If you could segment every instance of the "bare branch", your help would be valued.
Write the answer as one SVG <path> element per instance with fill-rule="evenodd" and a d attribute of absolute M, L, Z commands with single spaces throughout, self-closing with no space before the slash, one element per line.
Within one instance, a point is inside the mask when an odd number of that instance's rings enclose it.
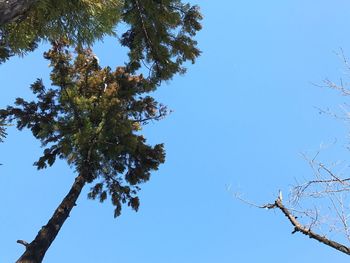
<path fill-rule="evenodd" d="M 350 247 L 348 247 L 342 244 L 327 238 L 327 237 L 319 235 L 311 230 L 311 227 L 307 227 L 303 226 L 291 212 L 283 205 L 281 200 L 278 197 L 275 202 L 272 204 L 268 204 L 260 207 L 271 209 L 278 208 L 287 218 L 294 227 L 293 233 L 299 232 L 326 245 L 331 247 L 335 249 L 348 255 L 350 255 Z"/>
<path fill-rule="evenodd" d="M 29 243 L 23 240 L 17 240 L 16 242 L 23 245 L 23 246 L 27 247 L 29 244 Z"/>

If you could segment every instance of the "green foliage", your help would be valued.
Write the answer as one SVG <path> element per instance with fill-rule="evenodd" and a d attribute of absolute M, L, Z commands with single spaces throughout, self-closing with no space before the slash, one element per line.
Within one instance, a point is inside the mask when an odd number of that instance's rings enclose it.
<path fill-rule="evenodd" d="M 161 144 L 153 146 L 146 144 L 146 140 L 140 133 L 141 127 L 149 121 L 162 119 L 167 114 L 167 109 L 146 93 L 157 88 L 161 82 L 171 79 L 176 74 L 185 72 L 184 63 L 188 61 L 194 62 L 200 54 L 194 37 L 201 28 L 200 21 L 202 17 L 197 6 L 185 5 L 179 0 L 81 0 L 72 1 L 38 0 L 22 20 L 0 27 L 0 64 L 15 54 L 21 54 L 34 50 L 42 40 L 53 42 L 52 49 L 44 55 L 50 61 L 52 69 L 51 75 L 52 87 L 47 90 L 40 78 L 30 86 L 37 99 L 30 102 L 18 97 L 14 106 L 0 111 L 0 118 L 4 118 L 8 121 L 16 121 L 18 129 L 29 128 L 45 149 L 43 154 L 35 164 L 40 169 L 53 165 L 57 158 L 64 159 L 90 182 L 95 182 L 88 196 L 93 199 L 98 198 L 102 203 L 109 195 L 115 207 L 115 216 L 119 216 L 123 202 L 137 210 L 139 205 L 137 194 L 139 184 L 149 180 L 151 171 L 157 169 L 160 164 L 164 162 L 165 153 Z M 128 27 L 127 31 L 120 36 L 120 44 L 129 48 L 129 60 L 124 67 L 119 67 L 114 71 L 109 68 L 101 68 L 91 50 L 86 47 L 106 35 L 114 35 L 117 25 L 122 20 Z M 149 72 L 148 76 L 134 75 L 147 67 Z M 69 50 L 68 43 L 77 47 L 74 54 Z M 0 127 L 0 135 L 5 135 Z"/>
<path fill-rule="evenodd" d="M 141 127 L 151 120 L 159 120 L 167 114 L 167 109 L 145 93 L 145 86 L 148 82 L 141 76 L 130 75 L 124 67 L 119 67 L 114 71 L 107 67 L 101 69 L 96 58 L 90 49 L 78 48 L 72 53 L 65 42 L 53 42 L 52 48 L 43 55 L 49 60 L 52 70 L 50 77 L 52 82 L 52 87 L 47 89 L 39 78 L 31 85 L 31 89 L 38 99 L 34 101 L 27 102 L 22 98 L 16 98 L 15 107 L 10 106 L 6 109 L 0 111 L 0 118 L 5 118 L 9 121 L 17 121 L 17 129 L 29 128 L 35 137 L 40 140 L 45 149 L 43 154 L 35 164 L 40 169 L 51 166 L 58 157 L 65 160 L 90 183 L 96 181 L 88 196 L 93 199 L 98 198 L 102 203 L 109 195 L 115 207 L 115 217 L 120 214 L 123 202 L 137 210 L 139 205 L 137 194 L 139 184 L 148 181 L 152 170 L 157 170 L 159 165 L 164 162 L 165 155 L 162 144 L 151 146 L 146 144 L 146 140 L 140 133 Z"/>
<path fill-rule="evenodd" d="M 0 28 L 0 62 L 6 60 L 10 55 L 15 54 L 28 52 L 42 40 L 52 41 L 64 37 L 70 40 L 71 43 L 80 43 L 91 44 L 97 39 L 102 39 L 103 36 L 114 34 L 114 28 L 120 19 L 120 15 L 122 3 L 122 0 L 79 0 L 75 1 L 65 0 L 60 1 L 52 0 L 38 0 L 28 12 L 22 20 L 11 23 Z"/>
<path fill-rule="evenodd" d="M 193 63 L 200 53 L 196 46 L 197 42 L 193 38 L 197 32 L 201 29 L 200 21 L 202 17 L 197 6 L 191 6 L 188 4 L 184 4 L 179 0 L 129 0 L 124 2 L 123 21 L 130 25 L 130 29 L 122 35 L 121 44 L 130 48 L 129 56 L 130 60 L 127 67 L 133 72 L 142 66 L 142 62 L 149 65 L 150 77 L 150 89 L 155 88 L 160 81 L 170 79 L 175 73 L 185 73 L 185 68 L 181 66 L 185 61 L 189 60 Z"/>
<path fill-rule="evenodd" d="M 179 0 L 83 0 L 71 1 L 39 0 L 28 13 L 25 19 L 19 22 L 9 24 L 0 29 L 0 63 L 5 61 L 10 55 L 23 53 L 34 50 L 42 39 L 52 41 L 65 37 L 73 44 L 92 44 L 96 39 L 100 39 L 105 35 L 113 35 L 118 22 L 123 21 L 129 28 L 120 38 L 121 44 L 129 48 L 129 60 L 127 67 L 129 72 L 134 73 L 144 65 L 149 71 L 147 90 L 151 90 L 156 88 L 161 81 L 171 79 L 174 74 L 185 73 L 184 62 L 189 61 L 193 63 L 200 53 L 197 47 L 197 43 L 193 38 L 201 28 L 200 21 L 202 17 L 197 6 L 192 6 L 188 4 L 184 4 Z"/>

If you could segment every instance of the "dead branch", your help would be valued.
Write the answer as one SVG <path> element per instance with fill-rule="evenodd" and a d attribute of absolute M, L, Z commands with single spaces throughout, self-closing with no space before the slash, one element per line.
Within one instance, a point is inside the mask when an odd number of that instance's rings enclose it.
<path fill-rule="evenodd" d="M 16 242 L 23 245 L 23 246 L 27 247 L 29 244 L 29 243 L 23 240 L 17 240 Z"/>
<path fill-rule="evenodd" d="M 283 204 L 281 199 L 277 198 L 275 202 L 271 204 L 267 204 L 260 207 L 262 208 L 273 209 L 278 208 L 287 218 L 294 227 L 293 234 L 297 232 L 299 232 L 307 236 L 335 249 L 339 251 L 348 255 L 350 255 L 350 247 L 348 247 L 344 245 L 320 235 L 312 231 L 310 227 L 306 227 L 300 223 L 297 219 Z"/>

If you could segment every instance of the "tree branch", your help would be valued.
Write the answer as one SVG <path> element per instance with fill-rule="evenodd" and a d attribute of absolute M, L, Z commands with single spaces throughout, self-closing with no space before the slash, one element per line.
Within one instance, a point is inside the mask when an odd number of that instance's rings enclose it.
<path fill-rule="evenodd" d="M 2 26 L 8 23 L 14 22 L 24 16 L 25 14 L 29 9 L 37 0 L 0 0 L 0 26 Z"/>
<path fill-rule="evenodd" d="M 278 199 L 272 204 L 268 204 L 260 207 L 263 208 L 272 209 L 276 208 L 280 209 L 283 214 L 287 217 L 290 222 L 294 227 L 294 231 L 291 233 L 300 232 L 305 235 L 322 243 L 335 249 L 348 255 L 350 255 L 350 247 L 348 247 L 335 241 L 329 239 L 314 232 L 309 228 L 306 227 L 302 225 L 292 213 L 283 205 L 282 200 Z"/>
<path fill-rule="evenodd" d="M 23 245 L 23 246 L 27 247 L 29 244 L 29 243 L 23 240 L 17 240 L 16 242 Z"/>

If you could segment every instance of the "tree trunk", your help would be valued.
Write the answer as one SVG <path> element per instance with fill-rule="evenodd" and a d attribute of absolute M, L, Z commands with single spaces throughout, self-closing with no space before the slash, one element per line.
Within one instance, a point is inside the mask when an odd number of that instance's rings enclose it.
<path fill-rule="evenodd" d="M 1 26 L 8 23 L 13 22 L 22 17 L 23 17 L 33 3 L 34 3 L 38 0 L 0 0 L 0 26 Z"/>
<path fill-rule="evenodd" d="M 35 238 L 32 242 L 28 244 L 24 241 L 19 240 L 18 243 L 25 245 L 26 249 L 22 256 L 15 263 L 41 263 L 43 259 L 45 254 L 52 243 L 56 237 L 58 233 L 65 221 L 69 216 L 72 209 L 76 204 L 76 202 L 86 182 L 86 180 L 82 174 L 76 177 L 74 182 L 69 192 L 55 211 L 51 218 L 46 225 L 42 227 Z"/>

